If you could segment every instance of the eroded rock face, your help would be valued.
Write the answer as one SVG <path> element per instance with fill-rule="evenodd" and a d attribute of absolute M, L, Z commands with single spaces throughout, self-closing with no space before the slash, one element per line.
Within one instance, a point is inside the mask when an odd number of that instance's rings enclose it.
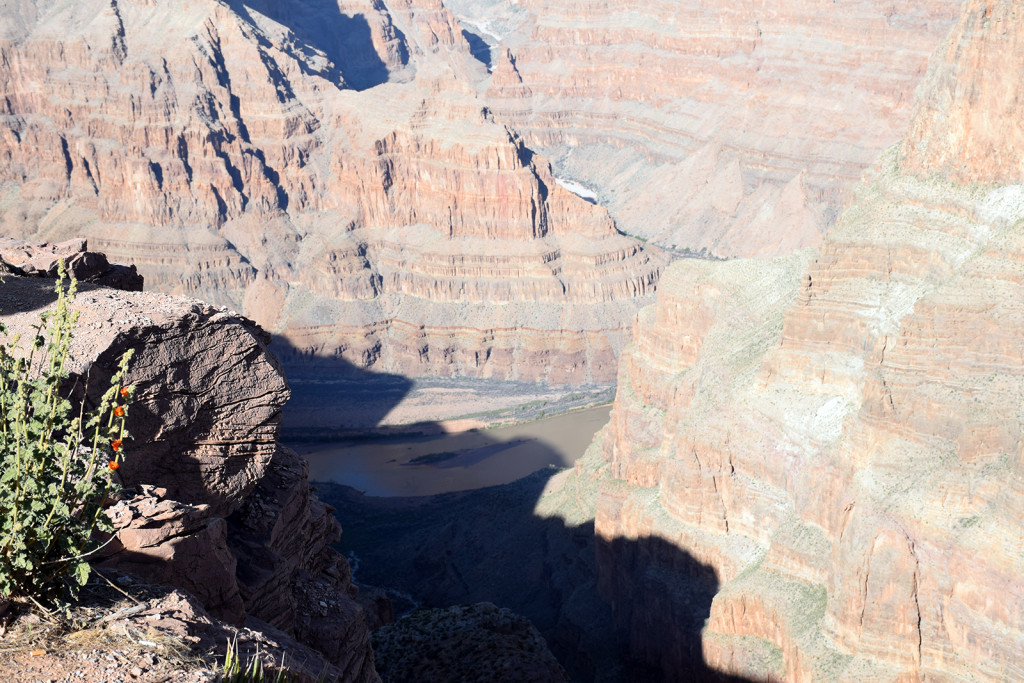
<path fill-rule="evenodd" d="M 677 262 L 665 273 L 656 306 L 641 313 L 634 344 L 624 355 L 612 421 L 600 436 L 600 465 L 580 463 L 580 471 L 603 473 L 594 526 L 606 545 L 598 556 L 603 588 L 624 627 L 633 628 L 631 652 L 670 680 L 693 664 L 685 652 L 644 648 L 666 632 L 692 633 L 695 600 L 710 580 L 714 599 L 700 605 L 699 662 L 719 671 L 791 681 L 850 680 L 1011 680 L 1021 677 L 1024 551 L 1019 530 L 1024 511 L 1020 404 L 1024 401 L 1024 269 L 1024 192 L 1018 184 L 958 185 L 964 170 L 941 156 L 906 173 L 893 149 L 877 164 L 809 267 L 805 256 L 711 264 Z M 1015 43 L 1001 40 L 1002 23 L 978 27 L 958 53 L 965 60 L 950 72 L 966 76 L 976 54 L 985 53 L 985 64 L 1004 64 Z M 971 118 L 991 116 L 993 127 L 1017 125 L 1000 100 L 978 98 Z M 687 590 L 673 559 L 681 553 L 714 574 Z M 646 539 L 674 550 L 648 557 L 616 551 L 620 539 Z M 962 40 L 964 23 L 1000 6 L 972 0 L 953 39 Z M 923 92 L 921 121 L 931 121 L 941 94 Z M 942 140 L 941 130 L 908 142 L 912 158 L 920 139 Z M 983 144 L 976 165 L 992 170 Z M 976 83 L 942 83 L 957 93 Z M 1013 155 L 1014 136 L 1008 135 L 1006 154 Z M 1024 173 L 1002 180 L 1019 184 Z M 999 78 L 986 72 L 980 83 Z"/>
<path fill-rule="evenodd" d="M 16 236 L 70 236 L 85 227 L 90 243 L 114 257 L 137 264 L 153 289 L 196 296 L 240 310 L 294 345 L 294 361 L 314 355 L 411 375 L 448 374 L 555 381 L 610 381 L 633 314 L 649 299 L 666 259 L 618 232 L 606 212 L 556 185 L 546 164 L 490 114 L 472 86 L 483 74 L 451 13 L 440 3 L 297 0 L 240 4 L 203 0 L 169 3 L 91 0 L 71 5 L 20 2 L 0 19 L 0 63 L 8 86 L 0 103 L 0 231 Z"/>
<path fill-rule="evenodd" d="M 912 115 L 912 98 L 931 53 L 946 34 L 961 4 L 955 0 L 930 0 L 898 4 L 880 0 L 835 3 L 828 0 L 744 0 L 727 4 L 692 1 L 583 0 L 570 2 L 453 0 L 450 4 L 467 29 L 495 46 L 493 75 L 484 85 L 494 115 L 520 132 L 528 143 L 551 157 L 566 176 L 594 190 L 626 233 L 644 236 L 664 245 L 708 250 L 720 256 L 784 255 L 800 248 L 819 245 L 824 229 L 834 222 L 851 186 L 882 150 L 900 140 Z"/>
<path fill-rule="evenodd" d="M 368 682 L 379 680 L 375 672 L 366 619 L 361 606 L 355 600 L 359 591 L 353 586 L 348 562 L 330 546 L 340 538 L 341 527 L 329 508 L 314 497 L 308 478 L 308 464 L 290 449 L 279 447 L 264 476 L 239 510 L 228 518 L 228 545 L 238 561 L 237 583 L 248 614 L 294 636 L 298 640 L 320 652 L 340 670 L 340 681 Z"/>
<path fill-rule="evenodd" d="M 288 388 L 277 361 L 267 352 L 268 336 L 251 321 L 199 301 L 152 293 L 119 291 L 83 284 L 74 304 L 80 315 L 69 364 L 70 371 L 88 379 L 89 398 L 97 403 L 125 350 L 135 350 L 126 381 L 137 388 L 129 412 L 133 454 L 120 471 L 127 485 L 152 484 L 166 488 L 170 497 L 188 504 L 209 504 L 213 515 L 224 516 L 236 508 L 261 478 L 276 448 L 281 406 L 288 398 Z M 11 334 L 28 333 L 42 309 L 54 302 L 52 279 L 8 277 L 0 287 L 0 308 Z"/>
<path fill-rule="evenodd" d="M 1024 396 L 1019 334 L 1024 315 L 1019 304 L 1020 221 L 1024 213 L 979 220 L 1007 189 L 980 197 L 950 184 L 941 189 L 948 209 L 935 209 L 935 188 L 905 176 L 882 176 L 871 185 L 826 240 L 820 257 L 800 280 L 794 263 L 742 262 L 709 266 L 715 273 L 684 273 L 689 261 L 668 270 L 656 310 L 642 314 L 635 345 L 624 356 L 617 403 L 603 437 L 609 479 L 598 498 L 596 528 L 600 538 L 662 538 L 714 570 L 719 586 L 702 639 L 705 662 L 738 673 L 808 681 L 847 677 L 892 680 L 979 675 L 991 680 L 1018 676 L 1021 603 L 1009 588 L 1023 569 L 1017 545 L 1021 488 L 1019 403 Z M 630 599 L 632 628 L 647 623 L 658 635 L 666 630 L 664 605 L 650 595 Z M 613 546 L 598 559 L 603 574 L 644 574 L 652 565 L 614 553 Z M 634 581 L 606 582 L 612 602 L 628 604 L 621 592 Z M 670 658 L 656 661 L 667 675 L 689 662 Z M 650 598 L 647 618 L 634 612 Z M 674 629 L 691 629 L 682 616 Z M 747 636 L 762 644 L 751 651 Z"/>
<path fill-rule="evenodd" d="M 186 590 L 197 598 L 211 614 L 229 623 L 242 624 L 246 614 L 236 578 L 237 559 L 227 548 L 227 526 L 223 518 L 211 517 L 207 505 L 191 506 L 154 495 L 152 491 L 143 491 L 141 495 L 119 503 L 110 509 L 108 514 L 116 530 L 117 552 L 103 564 L 159 584 L 173 585 Z"/>

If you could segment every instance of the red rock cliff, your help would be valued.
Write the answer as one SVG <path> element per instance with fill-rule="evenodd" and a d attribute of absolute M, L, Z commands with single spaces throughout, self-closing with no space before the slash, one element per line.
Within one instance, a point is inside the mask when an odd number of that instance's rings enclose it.
<path fill-rule="evenodd" d="M 1024 121 L 1020 110 L 1021 82 L 1019 75 L 1024 66 L 1024 37 L 1016 25 L 1019 7 L 1009 0 L 968 4 L 949 38 L 932 61 L 923 88 L 926 94 L 902 150 L 902 165 L 907 171 L 920 174 L 941 172 L 963 183 L 988 183 L 1011 184 L 1021 179 L 1024 154 Z"/>

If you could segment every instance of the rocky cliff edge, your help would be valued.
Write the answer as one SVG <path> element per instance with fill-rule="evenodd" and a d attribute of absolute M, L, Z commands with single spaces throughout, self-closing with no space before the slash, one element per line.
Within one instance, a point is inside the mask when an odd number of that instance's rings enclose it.
<path fill-rule="evenodd" d="M 269 335 L 252 322 L 232 312 L 191 299 L 144 292 L 117 290 L 82 282 L 74 306 L 80 313 L 70 364 L 77 390 L 89 401 L 97 400 L 124 350 L 135 350 L 126 382 L 137 387 L 128 417 L 127 457 L 120 471 L 124 492 L 107 511 L 117 530 L 116 541 L 98 564 L 151 582 L 176 587 L 194 596 L 212 616 L 230 623 L 273 632 L 310 657 L 321 656 L 320 665 L 306 663 L 314 678 L 325 670 L 331 680 L 378 682 L 365 619 L 345 559 L 329 547 L 340 536 L 340 525 L 312 493 L 304 460 L 277 442 L 281 409 L 290 392 L 274 354 L 268 350 Z M 60 244 L 0 243 L 0 256 L 9 267 L 0 288 L 0 318 L 13 334 L 29 331 L 41 312 L 53 303 L 53 280 L 46 277 L 59 257 L 78 264 L 99 262 L 82 241 Z M 101 278 L 109 267 L 92 274 Z"/>

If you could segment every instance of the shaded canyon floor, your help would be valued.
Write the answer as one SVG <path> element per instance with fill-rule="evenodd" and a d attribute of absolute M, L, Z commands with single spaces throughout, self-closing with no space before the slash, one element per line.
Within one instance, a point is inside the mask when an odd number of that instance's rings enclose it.
<path fill-rule="evenodd" d="M 334 508 L 346 527 L 337 548 L 350 557 L 358 582 L 387 591 L 398 612 L 471 603 L 489 602 L 527 617 L 539 630 L 574 681 L 657 681 L 661 674 L 624 655 L 631 633 L 614 626 L 611 607 L 599 592 L 599 575 L 610 572 L 614 580 L 633 580 L 648 586 L 661 581 L 665 590 L 671 591 L 675 610 L 688 609 L 687 630 L 671 634 L 673 644 L 691 664 L 688 680 L 697 681 L 742 681 L 710 670 L 702 659 L 701 632 L 719 583 L 714 570 L 660 539 L 597 539 L 592 520 L 577 524 L 565 521 L 550 510 L 540 510 L 558 497 L 560 487 L 580 480 L 567 477 L 568 472 L 549 467 L 510 484 L 469 491 L 417 497 L 371 497 L 343 485 L 318 482 L 319 497 Z M 597 566 L 603 544 L 614 555 L 625 553 L 648 559 L 648 570 L 640 577 L 618 577 L 614 568 Z"/>

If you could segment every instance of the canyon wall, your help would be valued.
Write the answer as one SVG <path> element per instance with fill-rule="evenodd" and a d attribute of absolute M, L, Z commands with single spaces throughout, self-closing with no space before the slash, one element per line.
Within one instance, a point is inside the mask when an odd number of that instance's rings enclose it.
<path fill-rule="evenodd" d="M 685 680 L 696 664 L 758 680 L 815 681 L 1015 680 L 1024 676 L 1024 591 L 1022 431 L 1024 395 L 1024 194 L 1014 97 L 1020 53 L 1012 3 L 969 0 L 947 46 L 935 56 L 907 142 L 886 152 L 865 177 L 855 199 L 826 237 L 818 254 L 717 263 L 675 262 L 663 277 L 656 305 L 641 312 L 633 343 L 623 356 L 613 417 L 575 473 L 579 480 L 597 478 L 594 511 L 601 588 L 612 604 L 630 656 L 665 680 Z M 709 570 L 699 575 L 682 573 L 667 553 L 622 553 L 622 541 L 668 544 Z M 693 628 L 697 597 L 710 588 L 714 595 L 699 615 L 697 651 L 670 646 Z M 1010 94 L 989 90 L 988 85 L 1012 81 Z"/>
<path fill-rule="evenodd" d="M 317 356 L 405 374 L 463 374 L 534 381 L 610 381 L 632 317 L 650 297 L 666 258 L 618 232 L 606 212 L 556 185 L 546 161 L 531 153 L 516 134 L 494 120 L 469 85 L 483 73 L 449 12 L 436 0 L 395 2 L 292 0 L 287 3 L 188 0 L 178 3 L 88 0 L 80 3 L 15 2 L 0 20 L 0 231 L 13 237 L 55 240 L 81 234 L 113 258 L 137 264 L 151 289 L 200 297 L 243 312 L 290 342 L 280 350 L 287 363 Z"/>
<path fill-rule="evenodd" d="M 688 1 L 582 0 L 557 3 L 546 0 L 451 0 L 450 5 L 467 30 L 493 45 L 493 73 L 481 86 L 496 117 L 518 130 L 530 144 L 557 161 L 558 172 L 592 189 L 625 232 L 643 236 L 664 246 L 707 250 L 719 256 L 783 255 L 800 248 L 819 245 L 823 231 L 834 222 L 854 183 L 881 151 L 901 139 L 911 116 L 913 95 L 933 50 L 947 33 L 960 5 L 959 0 L 928 0 L 899 3 L 875 0 L 836 3 L 829 0 L 745 0 L 728 4 Z"/>

